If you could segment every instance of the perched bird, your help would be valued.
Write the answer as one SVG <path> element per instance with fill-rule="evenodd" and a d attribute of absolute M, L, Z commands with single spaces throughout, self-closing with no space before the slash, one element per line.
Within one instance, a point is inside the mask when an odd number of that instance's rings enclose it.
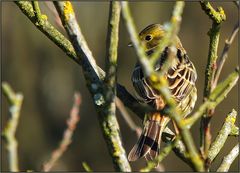
<path fill-rule="evenodd" d="M 194 66 L 187 55 L 185 50 L 182 45 L 180 39 L 176 36 L 173 46 L 176 47 L 177 51 L 172 63 L 165 75 L 169 85 L 169 89 L 171 92 L 172 96 L 175 100 L 178 108 L 182 110 L 183 114 L 183 117 L 186 117 L 192 110 L 194 106 L 197 99 L 197 90 L 195 84 L 197 78 L 197 74 Z M 158 112 L 154 113 L 146 114 L 144 122 L 144 127 L 141 135 L 138 141 L 135 145 L 130 152 L 128 156 L 129 161 L 134 161 L 144 156 L 145 156 L 147 160 L 152 160 L 157 157 L 160 151 L 160 145 L 162 133 L 168 123 L 171 119 L 166 115 L 162 115 Z M 139 62 L 137 62 L 134 69 L 132 76 L 132 82 L 135 89 L 137 93 L 140 97 L 142 101 L 152 106 L 157 110 L 161 110 L 165 107 L 165 103 L 158 91 L 155 90 L 151 85 L 148 78 L 144 76 L 143 70 Z M 142 42 L 146 53 L 149 57 L 156 49 L 161 41 L 161 40 L 166 32 L 161 24 L 151 24 L 141 31 L 139 34 L 140 41 Z M 160 72 L 163 64 L 168 57 L 169 51 L 169 47 L 166 47 L 163 52 L 160 56 L 156 64 L 155 69 L 156 72 Z"/>

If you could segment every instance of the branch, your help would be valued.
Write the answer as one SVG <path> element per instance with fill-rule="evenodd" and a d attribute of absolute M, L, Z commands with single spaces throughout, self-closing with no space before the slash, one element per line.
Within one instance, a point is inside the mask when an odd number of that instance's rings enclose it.
<path fill-rule="evenodd" d="M 100 77 L 99 70 L 91 53 L 81 32 L 81 30 L 77 22 L 74 11 L 70 2 L 68 0 L 63 2 L 53 2 L 59 14 L 62 21 L 63 25 L 69 36 L 78 57 L 81 57 L 81 62 L 84 73 L 85 79 L 87 80 L 88 88 L 91 93 L 95 103 L 96 109 L 99 114 L 99 122 L 101 126 L 104 138 L 108 145 L 108 149 L 113 161 L 116 171 L 131 171 L 129 163 L 127 159 L 125 151 L 122 145 L 119 129 L 118 123 L 115 114 L 114 97 L 113 99 L 114 94 L 111 90 L 109 91 L 108 87 L 103 82 Z M 119 2 L 116 2 L 114 9 L 111 13 L 111 15 L 120 13 L 119 6 L 116 5 Z M 111 57 L 111 60 L 116 59 L 116 57 Z M 114 20 L 118 20 L 117 16 Z M 117 46 L 116 41 L 114 46 Z M 115 29 L 119 28 L 114 27 Z M 115 22 L 118 23 L 119 21 Z"/>
<path fill-rule="evenodd" d="M 217 170 L 217 172 L 228 172 L 229 169 L 234 160 L 236 159 L 239 154 L 239 144 L 237 144 L 230 152 L 227 156 L 224 157 L 222 162 L 220 166 Z"/>
<path fill-rule="evenodd" d="M 200 4 L 202 8 L 212 21 L 212 27 L 209 31 L 208 34 L 210 38 L 208 57 L 208 61 L 207 66 L 205 72 L 205 81 L 204 96 L 204 100 L 206 100 L 210 95 L 213 89 L 215 88 L 214 83 L 214 77 L 216 72 L 217 66 L 216 62 L 218 57 L 217 54 L 219 40 L 220 34 L 220 27 L 222 22 L 226 20 L 226 17 L 224 11 L 222 7 L 218 7 L 216 11 L 209 2 L 205 1 L 201 1 Z M 211 142 L 210 120 L 214 112 L 214 109 L 207 109 L 206 114 L 202 117 L 201 122 L 200 132 L 201 137 L 200 140 L 202 155 L 205 158 L 207 155 L 208 150 L 210 146 Z"/>
<path fill-rule="evenodd" d="M 237 83 L 239 76 L 239 70 L 237 67 L 236 70 L 227 77 L 227 79 L 226 79 L 217 86 L 210 95 L 208 100 L 207 100 L 199 107 L 197 111 L 188 118 L 184 120 L 187 126 L 191 127 L 199 118 L 201 118 L 208 108 L 209 109 L 213 109 L 227 97 L 227 95 L 231 90 Z"/>
<path fill-rule="evenodd" d="M 200 157 L 199 156 L 190 133 L 188 129 L 184 126 L 182 125 L 183 117 L 180 115 L 179 110 L 176 109 L 175 102 L 171 96 L 170 92 L 168 88 L 168 85 L 166 80 L 162 74 L 160 75 L 154 71 L 154 69 L 152 65 L 148 59 L 142 46 L 138 38 L 138 36 L 130 11 L 128 4 L 128 2 L 121 2 L 122 8 L 122 14 L 132 42 L 134 46 L 138 56 L 139 60 L 144 71 L 145 76 L 148 76 L 153 87 L 159 91 L 163 97 L 166 102 L 167 111 L 167 115 L 169 115 L 176 123 L 180 131 L 180 135 L 182 136 L 184 144 L 186 145 L 187 150 L 189 154 L 192 165 L 194 165 L 194 170 L 198 171 L 202 171 L 204 170 L 203 163 Z M 180 11 L 183 11 L 178 9 L 183 7 L 184 2 L 178 2 L 176 3 L 173 14 L 173 17 L 180 19 L 182 18 L 180 17 L 181 13 L 176 13 L 176 11 L 182 12 Z M 180 22 L 177 20 L 170 20 L 173 22 Z M 174 16 L 175 15 L 179 15 L 178 17 Z M 171 25 L 173 27 L 177 25 Z"/>
<path fill-rule="evenodd" d="M 225 45 L 222 52 L 221 56 L 220 56 L 218 61 L 217 66 L 216 74 L 214 78 L 213 86 L 216 86 L 218 82 L 218 80 L 224 64 L 228 56 L 228 52 L 232 43 L 234 40 L 239 30 L 239 20 L 236 25 L 235 25 L 233 30 L 229 38 L 225 41 Z"/>
<path fill-rule="evenodd" d="M 41 16 L 45 16 L 40 19 L 44 22 L 40 22 L 43 24 L 39 25 L 36 18 L 33 7 L 31 3 L 32 2 L 24 1 L 15 1 L 16 4 L 20 9 L 31 21 L 39 30 L 51 40 L 61 49 L 67 54 L 69 58 L 76 62 L 77 64 L 81 65 L 81 61 L 82 57 L 78 57 L 70 41 L 66 38 L 52 25 L 47 21 L 47 17 L 44 15 Z M 117 96 L 123 101 L 124 105 L 128 107 L 142 119 L 143 119 L 144 113 L 149 110 L 154 110 L 147 105 L 142 106 L 122 85 L 118 84 L 117 85 Z M 99 78 L 103 80 L 105 77 L 105 73 L 98 65 L 97 67 L 98 72 L 99 74 Z M 96 90 L 98 86 L 96 84 L 92 84 L 91 86 L 92 90 Z M 94 60 L 94 57 L 90 58 Z M 83 49 L 85 48 L 84 46 Z"/>
<path fill-rule="evenodd" d="M 218 7 L 217 10 L 214 9 L 208 1 L 201 1 L 200 3 L 202 8 L 212 21 L 216 23 L 217 24 L 219 24 L 226 20 L 226 16 L 223 9 L 221 8 L 223 7 Z"/>
<path fill-rule="evenodd" d="M 221 149 L 224 145 L 228 137 L 231 132 L 233 126 L 234 126 L 236 120 L 237 114 L 237 112 L 233 109 L 227 116 L 223 125 L 216 138 L 212 144 L 211 145 L 208 154 L 207 163 L 210 164 L 212 164 L 211 163 L 219 153 Z"/>
<path fill-rule="evenodd" d="M 23 100 L 23 95 L 20 93 L 16 93 L 14 92 L 9 84 L 5 82 L 2 82 L 2 87 L 4 96 L 6 97 L 10 105 L 9 111 L 11 116 L 8 121 L 7 124 L 2 133 L 2 138 L 3 136 L 7 143 L 7 147 L 9 158 L 9 163 L 10 171 L 14 172 L 18 172 L 19 171 L 18 160 L 18 153 L 17 151 L 18 143 L 15 136 L 17 127 L 18 125 L 20 114 L 21 109 Z"/>
<path fill-rule="evenodd" d="M 77 57 L 73 47 L 70 41 L 61 34 L 58 30 L 54 28 L 54 26 L 49 23 L 46 16 L 40 18 L 41 22 L 40 21 L 41 25 L 40 26 L 36 15 L 35 14 L 32 4 L 28 1 L 15 1 L 15 3 L 20 9 L 30 20 L 33 24 L 51 40 L 60 48 L 73 60 L 77 63 L 80 64 L 80 59 Z"/>
<path fill-rule="evenodd" d="M 135 124 L 133 120 L 131 118 L 123 104 L 120 99 L 116 97 L 115 100 L 116 107 L 117 107 L 121 114 L 124 119 L 129 127 L 130 127 L 131 130 L 135 132 L 138 137 L 140 137 L 141 133 L 141 128 Z"/>
<path fill-rule="evenodd" d="M 84 75 L 88 85 L 101 85 L 100 77 L 97 65 L 91 51 L 90 50 L 84 37 L 78 24 L 76 20 L 75 14 L 72 7 L 71 2 L 67 1 L 61 2 L 56 2 L 55 0 L 54 4 L 57 10 L 62 21 L 64 27 L 70 39 L 79 60 L 80 59 L 81 60 L 81 64 L 84 72 Z"/>
<path fill-rule="evenodd" d="M 59 147 L 52 152 L 51 157 L 43 166 L 43 171 L 45 172 L 49 172 L 57 161 L 63 154 L 67 149 L 72 142 L 72 137 L 74 132 L 76 128 L 76 124 L 77 124 L 80 118 L 79 115 L 79 107 L 81 104 L 81 97 L 79 93 L 75 93 L 74 98 L 74 103 L 72 108 L 70 112 L 70 116 L 68 120 L 67 121 L 67 127 L 65 131 L 64 132 L 63 137 L 60 143 Z"/>
<path fill-rule="evenodd" d="M 38 25 L 42 25 L 43 24 L 42 21 L 43 23 L 41 11 L 39 5 L 38 1 L 32 1 L 32 3 L 34 11 L 36 18 L 37 23 L 38 21 Z"/>

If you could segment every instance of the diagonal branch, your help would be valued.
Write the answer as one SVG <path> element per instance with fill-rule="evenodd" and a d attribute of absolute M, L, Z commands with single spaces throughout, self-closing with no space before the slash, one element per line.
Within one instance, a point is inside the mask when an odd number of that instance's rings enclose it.
<path fill-rule="evenodd" d="M 227 95 L 231 90 L 237 83 L 239 76 L 239 70 L 237 67 L 236 70 L 230 74 L 227 78 L 216 87 L 211 94 L 208 100 L 207 100 L 199 107 L 197 111 L 188 118 L 184 120 L 186 124 L 186 125 L 191 127 L 199 118 L 201 118 L 208 108 L 209 109 L 213 109 L 227 97 Z"/>
<path fill-rule="evenodd" d="M 211 145 L 208 153 L 207 162 L 209 164 L 211 164 L 216 157 L 217 156 L 224 145 L 228 137 L 231 132 L 231 131 L 234 126 L 236 120 L 237 114 L 237 112 L 233 109 L 227 116 L 223 125 L 216 138 Z"/>
<path fill-rule="evenodd" d="M 74 98 L 74 103 L 72 108 L 70 112 L 70 116 L 68 120 L 67 121 L 67 127 L 65 131 L 64 132 L 63 137 L 60 143 L 59 147 L 52 152 L 51 157 L 48 161 L 43 164 L 43 171 L 45 172 L 49 172 L 57 161 L 63 154 L 71 143 L 73 134 L 76 128 L 76 126 L 80 118 L 79 113 L 79 107 L 81 104 L 81 97 L 79 93 L 75 93 Z"/>
<path fill-rule="evenodd" d="M 237 157 L 239 154 L 239 144 L 237 144 L 230 152 L 227 156 L 224 157 L 220 166 L 217 170 L 217 172 L 228 172 L 230 167 L 233 162 Z"/>

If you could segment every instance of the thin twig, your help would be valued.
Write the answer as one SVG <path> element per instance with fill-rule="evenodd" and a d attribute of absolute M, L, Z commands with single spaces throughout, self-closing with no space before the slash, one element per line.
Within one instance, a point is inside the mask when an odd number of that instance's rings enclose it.
<path fill-rule="evenodd" d="M 17 127 L 18 125 L 20 114 L 21 109 L 23 100 L 23 95 L 20 93 L 15 93 L 12 89 L 10 85 L 6 82 L 2 82 L 2 85 L 3 93 L 7 99 L 10 105 L 9 111 L 11 116 L 10 117 L 5 128 L 4 129 L 2 133 L 2 135 L 6 140 L 7 144 L 6 144 L 8 152 L 9 158 L 9 167 L 11 172 L 17 172 L 19 171 L 18 158 L 18 154 L 17 150 L 18 144 L 17 140 L 15 136 Z"/>
<path fill-rule="evenodd" d="M 128 4 L 128 2 L 121 2 L 122 8 L 123 17 L 125 21 L 131 40 L 134 45 L 135 48 L 138 55 L 139 60 L 143 68 L 144 72 L 145 75 L 148 76 L 153 87 L 159 91 L 163 97 L 166 102 L 168 110 L 168 114 L 176 123 L 180 131 L 180 135 L 181 135 L 190 157 L 190 159 L 194 168 L 194 170 L 198 171 L 202 171 L 204 170 L 203 163 L 197 151 L 190 133 L 188 128 L 182 125 L 183 117 L 179 115 L 179 110 L 176 109 L 175 102 L 171 96 L 170 92 L 168 88 L 168 84 L 165 78 L 154 71 L 154 69 L 152 65 L 146 56 L 145 52 L 138 38 L 138 36 L 130 11 Z M 179 10 L 179 8 L 183 8 L 183 3 L 185 2 L 180 1 L 175 4 L 174 11 L 180 12 L 178 13 L 173 12 L 175 18 L 174 14 L 175 15 L 181 16 L 181 15 L 182 10 Z M 177 20 L 170 20 L 173 22 L 180 22 Z M 171 25 L 172 27 L 177 25 Z M 181 19 L 181 17 L 176 18 Z"/>
<path fill-rule="evenodd" d="M 211 93 L 215 86 L 213 85 L 214 83 L 214 77 L 216 72 L 217 66 L 216 62 L 218 57 L 217 54 L 219 40 L 220 34 L 221 23 L 226 20 L 226 17 L 224 11 L 222 7 L 218 7 L 216 11 L 209 2 L 205 1 L 201 1 L 200 4 L 205 13 L 209 16 L 212 21 L 212 27 L 209 31 L 208 34 L 210 38 L 208 57 L 208 61 L 205 72 L 205 81 L 204 96 L 204 100 L 208 99 Z M 206 158 L 208 150 L 210 146 L 211 142 L 211 138 L 210 121 L 212 116 L 214 112 L 214 109 L 208 109 L 204 115 L 201 120 L 200 135 L 200 147 L 203 158 Z"/>
<path fill-rule="evenodd" d="M 227 97 L 227 95 L 231 90 L 237 83 L 239 76 L 239 71 L 237 67 L 236 70 L 232 73 L 222 82 L 216 87 L 210 95 L 209 99 L 204 102 L 197 110 L 197 111 L 188 118 L 184 120 L 187 126 L 191 127 L 199 118 L 201 118 L 207 109 L 213 109 Z"/>
<path fill-rule="evenodd" d="M 75 93 L 74 98 L 74 103 L 72 108 L 70 112 L 70 116 L 68 120 L 67 121 L 67 127 L 65 131 L 64 132 L 63 137 L 58 148 L 53 151 L 51 155 L 50 159 L 43 164 L 43 171 L 46 172 L 50 171 L 54 165 L 59 159 L 67 149 L 72 142 L 72 137 L 75 130 L 77 124 L 80 119 L 79 112 L 79 106 L 80 106 L 82 101 L 79 93 Z"/>
<path fill-rule="evenodd" d="M 233 162 L 237 157 L 239 154 L 239 144 L 237 144 L 230 152 L 227 156 L 224 157 L 222 162 L 220 166 L 217 170 L 217 172 L 228 172 L 230 167 Z"/>
<path fill-rule="evenodd" d="M 61 20 L 55 8 L 54 7 L 53 2 L 51 1 L 44 1 L 44 3 L 45 5 L 52 14 L 54 16 L 54 20 L 57 26 L 62 29 L 64 30 L 64 26 L 63 28 Z"/>
<path fill-rule="evenodd" d="M 209 149 L 207 160 L 207 163 L 210 164 L 211 164 L 216 157 L 217 156 L 224 145 L 228 137 L 231 132 L 232 128 L 234 125 L 236 120 L 237 114 L 237 112 L 233 109 L 227 116 L 223 125 L 216 138 L 212 143 Z"/>
<path fill-rule="evenodd" d="M 239 30 L 239 20 L 236 25 L 235 25 L 233 30 L 229 38 L 225 41 L 225 45 L 223 49 L 222 53 L 218 60 L 217 65 L 217 67 L 214 79 L 213 86 L 215 87 L 217 85 L 219 77 L 220 77 L 220 74 L 222 70 L 224 64 L 228 56 L 229 48 L 230 50 L 231 45 L 233 42 Z"/>
<path fill-rule="evenodd" d="M 118 109 L 121 113 L 122 117 L 123 117 L 127 124 L 130 128 L 131 130 L 135 132 L 138 137 L 140 136 L 142 130 L 141 129 L 139 126 L 137 126 L 131 118 L 123 104 L 120 99 L 116 97 L 115 100 L 116 105 Z"/>

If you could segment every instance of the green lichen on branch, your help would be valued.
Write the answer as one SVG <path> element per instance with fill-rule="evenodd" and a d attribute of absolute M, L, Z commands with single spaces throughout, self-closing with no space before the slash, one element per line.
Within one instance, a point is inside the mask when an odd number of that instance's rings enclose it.
<path fill-rule="evenodd" d="M 208 164 L 210 164 L 216 157 L 217 156 L 224 145 L 228 137 L 231 132 L 231 131 L 234 126 L 236 120 L 237 114 L 237 112 L 233 109 L 227 116 L 223 125 L 216 138 L 212 143 L 209 149 L 207 160 Z"/>
<path fill-rule="evenodd" d="M 70 41 L 66 38 L 52 25 L 50 23 L 45 16 L 40 18 L 41 22 L 40 21 L 41 25 L 40 26 L 38 21 L 39 19 L 35 14 L 33 7 L 30 1 L 15 1 L 16 4 L 25 15 L 30 19 L 33 24 L 51 40 L 60 48 L 72 59 L 79 64 L 80 64 L 80 59 L 77 57 L 73 47 Z"/>
<path fill-rule="evenodd" d="M 16 93 L 14 92 L 9 84 L 5 82 L 2 83 L 2 88 L 4 96 L 6 97 L 10 105 L 9 111 L 11 116 L 10 116 L 6 126 L 3 131 L 2 133 L 2 137 L 6 140 L 8 153 L 9 157 L 8 159 L 9 161 L 9 165 L 10 171 L 14 172 L 18 172 L 19 171 L 18 158 L 18 154 L 17 150 L 18 144 L 17 140 L 15 136 L 17 127 L 18 125 L 20 114 L 21 109 L 23 100 L 23 95 L 20 93 Z"/>
<path fill-rule="evenodd" d="M 232 128 L 231 133 L 228 135 L 233 136 L 239 136 L 239 129 L 235 124 Z"/>
<path fill-rule="evenodd" d="M 229 75 L 224 81 L 217 85 L 217 86 L 213 91 L 210 96 L 209 99 L 206 100 L 190 117 L 184 120 L 187 126 L 191 127 L 199 118 L 201 118 L 207 109 L 213 109 L 226 98 L 228 94 L 237 83 L 237 82 L 239 78 L 239 70 L 237 67 L 236 70 Z"/>
<path fill-rule="evenodd" d="M 233 162 L 237 157 L 239 154 L 239 144 L 235 145 L 234 147 L 227 156 L 224 157 L 220 166 L 217 170 L 217 172 L 228 172 L 230 167 Z"/>
<path fill-rule="evenodd" d="M 209 16 L 212 21 L 212 27 L 209 31 L 208 34 L 210 38 L 208 57 L 208 61 L 205 72 L 205 76 L 204 95 L 204 100 L 206 100 L 210 95 L 213 89 L 215 88 L 214 83 L 214 79 L 217 68 L 217 61 L 218 55 L 217 55 L 220 32 L 221 23 L 225 20 L 226 20 L 226 16 L 222 7 L 218 7 L 216 11 L 209 2 L 205 1 L 200 1 L 200 4 L 204 12 Z M 206 158 L 211 142 L 210 120 L 214 112 L 214 109 L 207 109 L 205 114 L 204 115 L 201 120 L 200 135 L 200 140 L 201 150 L 203 158 Z"/>
<path fill-rule="evenodd" d="M 217 10 L 214 9 L 208 1 L 201 1 L 200 3 L 202 8 L 205 12 L 210 18 L 212 20 L 216 23 L 219 24 L 226 20 L 226 16 L 224 11 L 222 7 L 218 7 Z"/>
<path fill-rule="evenodd" d="M 46 19 L 42 25 L 38 25 L 36 22 L 36 17 L 31 2 L 25 1 L 15 1 L 16 4 L 19 8 L 31 21 L 40 31 L 56 44 L 59 48 L 63 50 L 63 52 L 67 54 L 69 58 L 70 58 L 80 65 L 81 65 L 81 58 L 79 58 L 76 54 L 74 49 L 70 41 L 65 37 L 52 25 Z M 128 107 L 134 112 L 142 118 L 142 115 L 145 109 L 147 112 L 150 108 L 151 109 L 148 105 L 143 106 L 139 103 L 138 103 L 136 99 L 132 96 L 128 92 L 122 85 L 118 84 L 117 85 L 117 94 L 119 98 L 123 101 L 124 105 Z M 104 79 L 105 77 L 105 72 L 98 66 L 97 65 L 97 69 L 99 72 L 99 78 Z M 92 90 L 98 89 L 96 84 L 92 84 Z"/>

